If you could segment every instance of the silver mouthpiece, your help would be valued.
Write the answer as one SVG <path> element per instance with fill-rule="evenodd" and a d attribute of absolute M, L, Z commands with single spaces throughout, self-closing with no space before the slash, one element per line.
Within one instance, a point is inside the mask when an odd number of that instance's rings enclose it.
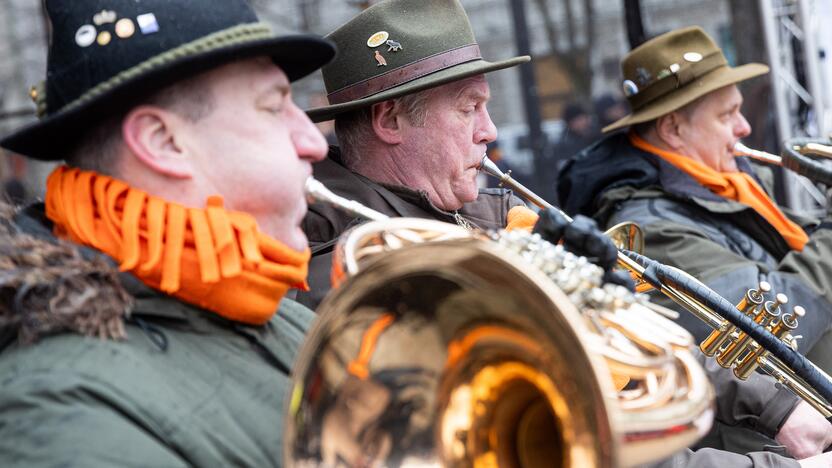
<path fill-rule="evenodd" d="M 734 146 L 734 153 L 738 156 L 745 156 L 772 164 L 778 165 L 782 165 L 782 159 L 780 156 L 758 150 L 752 149 L 740 142 L 737 142 Z"/>
<path fill-rule="evenodd" d="M 493 161 L 488 158 L 487 154 L 484 154 L 479 167 L 480 171 L 488 175 L 496 178 L 500 181 L 500 185 L 511 189 L 521 197 L 527 200 L 536 206 L 541 209 L 552 209 L 561 213 L 568 221 L 573 220 L 565 212 L 554 206 L 526 187 L 514 179 L 510 175 L 510 170 L 508 174 L 502 172 Z"/>
<path fill-rule="evenodd" d="M 389 219 L 388 216 L 365 206 L 357 202 L 337 195 L 324 186 L 321 182 L 310 176 L 305 183 L 305 192 L 309 203 L 320 202 L 331 205 L 357 216 L 370 220 L 377 221 Z"/>

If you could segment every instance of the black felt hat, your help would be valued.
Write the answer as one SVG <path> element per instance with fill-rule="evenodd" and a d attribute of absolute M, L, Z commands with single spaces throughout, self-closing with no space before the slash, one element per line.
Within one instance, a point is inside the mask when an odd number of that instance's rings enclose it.
<path fill-rule="evenodd" d="M 52 30 L 48 53 L 46 81 L 30 90 L 41 120 L 1 140 L 0 145 L 15 152 L 42 160 L 62 160 L 64 151 L 84 129 L 102 117 L 125 107 L 138 98 L 179 80 L 241 58 L 270 55 L 292 81 L 306 76 L 332 59 L 336 51 L 331 42 L 313 35 L 275 35 L 267 24 L 260 22 L 245 0 L 46 0 L 46 7 Z"/>
<path fill-rule="evenodd" d="M 467 16 L 459 0 L 387 0 L 375 4 L 326 37 L 334 41 L 339 50 L 339 57 L 322 69 L 330 105 L 306 111 L 315 122 L 332 119 L 339 114 L 469 77 L 515 66 L 530 60 L 528 56 L 514 57 L 492 63 L 483 59 Z"/>

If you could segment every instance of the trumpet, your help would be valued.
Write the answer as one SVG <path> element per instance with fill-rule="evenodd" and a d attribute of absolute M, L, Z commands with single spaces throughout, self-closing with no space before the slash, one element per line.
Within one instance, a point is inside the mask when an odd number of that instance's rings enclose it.
<path fill-rule="evenodd" d="M 735 156 L 745 156 L 766 163 L 783 167 L 783 161 L 781 156 L 773 154 L 763 151 L 750 148 L 741 142 L 737 142 L 734 146 L 734 152 Z"/>
<path fill-rule="evenodd" d="M 619 249 L 617 261 L 619 265 L 631 271 L 640 271 L 641 267 L 620 250 L 625 250 L 642 253 L 644 244 L 643 234 L 638 224 L 626 222 L 614 226 L 605 232 Z M 524 199 L 541 209 L 548 209 L 556 211 L 569 222 L 573 220 L 567 213 L 547 201 L 511 177 L 510 172 L 504 174 L 497 165 L 484 154 L 479 167 L 480 171 L 499 180 L 501 185 L 510 188 Z M 641 280 L 644 274 L 639 274 L 636 278 L 638 291 L 643 291 L 646 283 Z"/>
<path fill-rule="evenodd" d="M 756 369 L 762 370 L 819 411 L 828 420 L 832 420 L 832 378 L 796 351 L 796 343 L 790 332 L 797 326 L 797 321 L 805 312 L 800 306 L 796 307 L 791 314 L 781 314 L 779 308 L 788 302 L 788 298 L 781 294 L 776 295 L 775 301 L 765 301 L 765 294 L 770 292 L 770 285 L 761 282 L 757 289 L 749 290 L 744 298 L 735 306 L 702 283 L 682 271 L 659 263 L 637 253 L 618 248 L 618 265 L 631 273 L 637 280 L 646 282 L 704 322 L 714 330 L 699 346 L 705 356 L 715 357 L 722 367 L 733 368 L 735 376 L 744 380 Z M 480 169 L 541 208 L 555 209 L 571 220 L 565 213 L 544 200 L 503 172 L 484 155 Z M 763 152 L 753 152 L 758 156 Z M 770 160 L 773 155 L 766 154 Z"/>
<path fill-rule="evenodd" d="M 782 155 L 776 155 L 763 151 L 750 148 L 738 141 L 734 147 L 734 155 L 739 156 L 745 156 L 766 163 L 789 169 L 815 182 L 827 185 L 832 185 L 832 170 L 820 162 L 825 159 L 832 159 L 832 146 L 826 145 L 827 141 L 805 138 L 796 138 L 785 141 Z"/>

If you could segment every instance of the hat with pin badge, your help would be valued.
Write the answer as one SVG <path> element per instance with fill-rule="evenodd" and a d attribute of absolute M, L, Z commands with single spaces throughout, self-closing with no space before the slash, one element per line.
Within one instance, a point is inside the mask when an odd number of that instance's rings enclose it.
<path fill-rule="evenodd" d="M 331 42 L 314 35 L 275 35 L 267 24 L 261 22 L 245 0 L 213 0 L 209 1 L 167 0 L 45 0 L 45 8 L 51 25 L 46 80 L 31 89 L 30 94 L 36 104 L 39 121 L 20 130 L 0 141 L 1 146 L 18 153 L 42 160 L 58 160 L 64 157 L 56 143 L 68 148 L 81 133 L 102 118 L 123 110 L 143 97 L 174 82 L 232 61 L 248 57 L 270 56 L 292 81 L 306 76 L 332 59 L 336 51 Z"/>
<path fill-rule="evenodd" d="M 515 57 L 495 62 L 483 60 L 466 13 L 458 0 L 386 0 L 375 4 L 327 36 L 339 49 L 339 56 L 322 70 L 330 105 L 309 110 L 308 115 L 315 121 L 329 120 L 342 113 L 468 77 L 511 67 L 530 60 L 528 56 Z"/>
<path fill-rule="evenodd" d="M 769 69 L 766 65 L 755 63 L 734 67 L 729 66 L 721 50 L 711 38 L 699 27 L 687 27 L 658 36 L 636 48 L 625 56 L 621 65 L 623 77 L 622 90 L 630 105 L 632 113 L 604 128 L 604 133 L 631 125 L 650 121 L 676 110 L 717 89 L 767 73 Z"/>

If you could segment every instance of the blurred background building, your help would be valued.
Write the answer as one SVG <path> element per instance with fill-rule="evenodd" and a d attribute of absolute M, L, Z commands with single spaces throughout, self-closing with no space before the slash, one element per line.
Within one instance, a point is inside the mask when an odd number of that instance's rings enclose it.
<path fill-rule="evenodd" d="M 756 132 L 749 140 L 750 146 L 777 152 L 781 134 L 820 134 L 828 130 L 824 103 L 829 100 L 824 84 L 828 65 L 824 46 L 832 43 L 832 31 L 822 31 L 819 23 L 832 16 L 832 1 L 817 0 L 462 0 L 471 20 L 484 57 L 498 60 L 518 53 L 518 47 L 527 47 L 534 59 L 525 75 L 518 67 L 488 75 L 494 97 L 488 108 L 500 132 L 499 146 L 505 162 L 532 184 L 535 165 L 552 165 L 597 136 L 603 123 L 628 110 L 620 105 L 620 60 L 633 43 L 682 26 L 699 25 L 717 40 L 732 63 L 759 62 L 778 64 L 774 79 L 752 80 L 745 88 L 746 114 Z M 0 13 L 0 136 L 34 119 L 34 107 L 28 97 L 29 87 L 44 78 L 47 30 L 40 0 L 4 0 Z M 370 0 L 250 0 L 256 11 L 278 31 L 304 31 L 326 34 L 374 2 Z M 0 154 L 0 179 L 8 190 L 26 190 L 28 198 L 38 197 L 43 178 L 50 167 L 7 154 Z M 319 74 L 298 83 L 295 92 L 299 105 L 307 107 L 322 105 L 325 95 Z M 518 12 L 525 13 L 525 26 L 518 22 Z M 322 132 L 331 132 L 331 125 L 322 124 Z M 566 126 L 565 114 L 576 126 Z"/>

